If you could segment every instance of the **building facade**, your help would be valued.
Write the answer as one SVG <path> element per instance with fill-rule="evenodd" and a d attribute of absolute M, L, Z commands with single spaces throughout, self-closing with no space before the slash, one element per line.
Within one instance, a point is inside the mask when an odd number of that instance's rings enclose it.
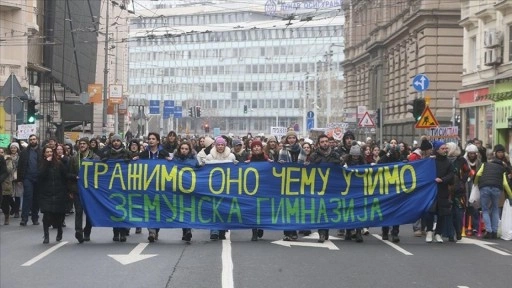
<path fill-rule="evenodd" d="M 177 106 L 182 106 L 184 119 L 175 119 L 165 127 L 151 126 L 146 128 L 158 131 L 176 129 L 178 133 L 203 134 L 209 129 L 219 128 L 221 133 L 232 133 L 237 135 L 269 133 L 272 126 L 293 127 L 305 134 L 307 112 L 313 111 L 314 127 L 325 127 L 328 122 L 340 121 L 343 95 L 343 81 L 341 65 L 343 58 L 343 17 L 338 9 L 325 10 L 317 19 L 313 16 L 284 18 L 266 14 L 262 3 L 255 5 L 241 3 L 235 4 L 201 5 L 197 4 L 170 7 L 160 4 L 158 14 L 148 12 L 130 21 L 129 58 L 129 91 L 132 98 L 159 100 L 174 100 Z M 188 108 L 201 106 L 201 118 L 187 117 Z"/>
<path fill-rule="evenodd" d="M 509 151 L 512 151 L 512 130 L 508 118 L 512 117 L 512 82 L 512 1 L 462 1 L 460 26 L 464 28 L 464 57 L 462 81 L 462 88 L 459 93 L 462 124 L 462 139 L 467 140 L 475 138 L 482 139 L 483 143 L 492 146 L 499 143 L 509 145 Z"/>
<path fill-rule="evenodd" d="M 460 19 L 460 4 L 455 1 L 440 1 L 436 2 L 425 0 L 402 1 L 382 0 L 353 0 L 344 2 L 343 7 L 345 14 L 345 61 L 343 65 L 345 76 L 345 98 L 346 108 L 355 108 L 362 105 L 371 110 L 381 109 L 383 141 L 395 137 L 410 143 L 420 135 L 429 133 L 426 129 L 415 129 L 415 120 L 409 110 L 408 103 L 417 98 L 430 97 L 429 106 L 441 126 L 453 126 L 456 118 L 455 112 L 457 93 L 461 86 L 460 76 L 462 72 L 462 40 L 463 32 L 458 23 Z M 412 79 L 419 74 L 425 74 L 430 80 L 430 87 L 422 94 L 413 89 Z"/>

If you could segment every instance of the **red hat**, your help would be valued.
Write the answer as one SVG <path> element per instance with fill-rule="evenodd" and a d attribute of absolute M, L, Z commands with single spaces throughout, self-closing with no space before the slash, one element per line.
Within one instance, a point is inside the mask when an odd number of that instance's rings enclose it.
<path fill-rule="evenodd" d="M 259 146 L 263 148 L 262 142 L 258 140 L 253 140 L 251 144 L 251 149 L 255 148 L 253 147 L 255 146 Z"/>

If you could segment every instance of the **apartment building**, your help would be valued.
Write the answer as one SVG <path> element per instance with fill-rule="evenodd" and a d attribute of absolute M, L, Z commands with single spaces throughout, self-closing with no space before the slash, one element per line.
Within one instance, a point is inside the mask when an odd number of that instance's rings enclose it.
<path fill-rule="evenodd" d="M 428 133 L 427 129 L 414 129 L 415 120 L 408 111 L 408 103 L 417 98 L 430 97 L 430 107 L 441 126 L 451 126 L 455 119 L 454 111 L 457 104 L 454 100 L 461 86 L 463 29 L 457 24 L 460 19 L 460 4 L 455 1 L 435 1 L 421 0 L 405 1 L 383 0 L 353 0 L 342 2 L 345 13 L 345 59 L 343 66 L 345 77 L 345 103 L 347 108 L 355 108 L 361 105 L 367 106 L 368 110 L 377 110 L 381 104 L 383 123 L 382 134 L 384 139 L 395 137 L 410 143 L 420 135 Z M 423 93 L 419 93 L 412 87 L 412 79 L 419 74 L 423 74 L 430 78 L 430 87 Z"/>
<path fill-rule="evenodd" d="M 509 145 L 509 151 L 512 151 L 512 7 L 512 1 L 507 0 L 495 1 L 472 1 L 466 0 L 461 2 L 461 19 L 459 23 L 463 30 L 464 37 L 462 87 L 459 93 L 459 100 L 461 112 L 462 128 L 462 140 L 477 138 L 482 139 L 484 144 L 493 145 L 499 143 Z"/>

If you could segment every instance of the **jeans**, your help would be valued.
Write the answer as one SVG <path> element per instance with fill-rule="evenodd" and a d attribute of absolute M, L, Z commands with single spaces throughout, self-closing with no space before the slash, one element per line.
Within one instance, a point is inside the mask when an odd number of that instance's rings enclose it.
<path fill-rule="evenodd" d="M 480 192 L 481 196 L 480 197 L 482 209 L 484 224 L 485 222 L 486 232 L 490 233 L 491 232 L 497 232 L 498 228 L 499 218 L 499 213 L 498 204 L 502 190 L 496 187 L 481 187 Z"/>
<path fill-rule="evenodd" d="M 31 217 L 33 222 L 37 222 L 39 218 L 39 205 L 36 191 L 34 189 L 37 183 L 35 179 L 29 179 L 27 178 L 23 180 L 23 185 L 24 189 L 22 207 L 22 212 L 21 217 L 22 221 L 27 222 L 28 220 L 29 212 L 31 212 Z"/>

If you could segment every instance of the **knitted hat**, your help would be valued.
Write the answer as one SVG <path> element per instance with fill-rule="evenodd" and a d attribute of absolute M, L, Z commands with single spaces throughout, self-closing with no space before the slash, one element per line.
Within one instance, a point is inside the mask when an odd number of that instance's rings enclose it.
<path fill-rule="evenodd" d="M 469 153 L 478 153 L 478 148 L 473 144 L 469 144 L 466 148 L 466 152 Z"/>
<path fill-rule="evenodd" d="M 273 142 L 277 142 L 277 140 L 275 136 L 272 135 L 268 137 L 267 143 L 269 143 L 273 141 Z"/>
<path fill-rule="evenodd" d="M 205 147 L 208 147 L 212 145 L 215 141 L 210 137 L 206 136 L 204 139 L 204 143 Z"/>
<path fill-rule="evenodd" d="M 220 136 L 216 138 L 215 141 L 215 145 L 226 145 L 226 140 L 222 137 Z"/>
<path fill-rule="evenodd" d="M 352 156 L 361 156 L 361 149 L 359 145 L 355 145 L 351 147 L 349 154 Z"/>
<path fill-rule="evenodd" d="M 434 141 L 433 143 L 433 147 L 435 151 L 439 150 L 439 148 L 443 145 L 445 145 L 445 142 L 441 141 L 437 140 L 439 141 Z"/>
<path fill-rule="evenodd" d="M 78 142 L 81 143 L 79 142 L 83 142 L 87 143 L 88 146 L 90 143 L 90 139 L 89 141 L 88 137 L 83 137 L 81 138 L 80 138 Z M 92 142 L 92 139 L 91 140 Z"/>
<path fill-rule="evenodd" d="M 19 150 L 20 150 L 19 144 L 16 142 L 14 142 L 10 144 L 9 147 L 10 148 L 14 146 L 15 147 Z"/>
<path fill-rule="evenodd" d="M 501 144 L 497 144 L 498 145 L 495 145 L 494 150 L 495 154 L 497 152 L 504 152 L 506 151 L 504 146 Z"/>
<path fill-rule="evenodd" d="M 295 136 L 293 137 L 297 138 L 297 133 L 294 131 L 288 131 L 286 134 L 286 139 L 291 136 Z"/>
<path fill-rule="evenodd" d="M 114 134 L 111 139 L 112 142 L 116 140 L 122 141 L 122 139 L 120 135 L 118 134 Z"/>
<path fill-rule="evenodd" d="M 433 148 L 431 143 L 428 140 L 424 139 L 421 142 L 420 146 L 420 150 L 425 151 L 429 150 Z"/>
<path fill-rule="evenodd" d="M 262 142 L 258 140 L 253 140 L 251 144 L 251 149 L 255 148 L 254 147 L 254 146 L 258 146 L 263 147 Z"/>

